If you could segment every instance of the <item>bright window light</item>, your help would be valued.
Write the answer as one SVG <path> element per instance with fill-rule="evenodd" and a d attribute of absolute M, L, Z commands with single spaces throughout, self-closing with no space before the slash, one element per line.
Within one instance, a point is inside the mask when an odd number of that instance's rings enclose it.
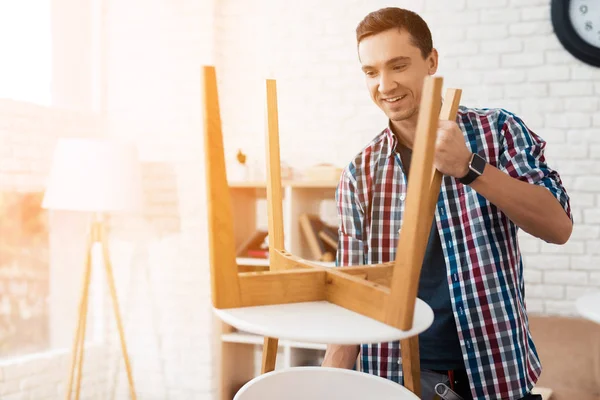
<path fill-rule="evenodd" d="M 51 0 L 20 0 L 16 1 L 0 0 L 0 98 L 5 98 L 50 106 L 52 98 L 51 76 L 52 72 L 51 43 Z"/>

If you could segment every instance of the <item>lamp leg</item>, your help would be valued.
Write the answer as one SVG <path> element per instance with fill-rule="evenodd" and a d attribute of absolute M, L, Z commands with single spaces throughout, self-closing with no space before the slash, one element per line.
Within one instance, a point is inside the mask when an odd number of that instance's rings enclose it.
<path fill-rule="evenodd" d="M 89 289 L 91 278 L 91 259 L 87 261 L 89 262 L 86 286 L 86 296 L 83 309 L 83 314 L 81 317 L 81 328 L 79 346 L 79 359 L 78 370 L 75 399 L 79 400 L 84 360 L 85 342 L 86 331 L 88 310 L 89 298 Z"/>
<path fill-rule="evenodd" d="M 91 231 L 88 241 L 86 252 L 86 260 L 80 301 L 79 305 L 78 320 L 73 343 L 71 365 L 68 384 L 65 398 L 68 400 L 71 398 L 75 368 L 77 365 L 78 371 L 82 371 L 79 367 L 82 363 L 86 322 L 87 316 L 87 307 L 89 295 L 89 285 L 91 277 L 91 258 L 93 242 L 93 234 Z"/>
<path fill-rule="evenodd" d="M 66 400 L 70 400 L 72 391 L 74 374 L 76 365 L 78 365 L 79 351 L 80 336 L 82 317 L 81 312 L 80 312 L 74 337 L 73 346 L 71 356 L 71 364 L 68 383 L 65 396 Z"/>
<path fill-rule="evenodd" d="M 119 332 L 121 346 L 127 373 L 129 385 L 130 395 L 132 400 L 136 400 L 136 397 L 133 379 L 132 371 L 128 355 L 125 339 L 124 331 L 121 319 L 116 289 L 115 287 L 114 278 L 109 256 L 108 247 L 103 231 L 101 231 L 101 240 L 104 262 L 106 270 L 108 284 L 110 289 L 116 321 Z"/>

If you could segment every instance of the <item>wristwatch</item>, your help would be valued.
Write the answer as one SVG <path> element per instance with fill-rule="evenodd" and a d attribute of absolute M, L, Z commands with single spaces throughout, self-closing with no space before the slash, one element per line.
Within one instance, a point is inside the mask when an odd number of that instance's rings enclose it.
<path fill-rule="evenodd" d="M 480 156 L 479 154 L 473 153 L 469 162 L 469 169 L 468 174 L 458 180 L 464 185 L 468 185 L 471 183 L 483 173 L 486 163 L 485 159 Z"/>

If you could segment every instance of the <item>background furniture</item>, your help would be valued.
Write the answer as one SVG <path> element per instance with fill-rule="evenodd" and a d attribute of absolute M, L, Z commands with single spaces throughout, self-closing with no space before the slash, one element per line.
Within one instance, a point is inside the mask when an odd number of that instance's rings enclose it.
<path fill-rule="evenodd" d="M 590 320 L 600 324 L 600 292 L 596 292 L 583 295 L 577 299 L 576 304 L 577 309 L 580 315 Z"/>
<path fill-rule="evenodd" d="M 54 153 L 53 161 L 42 206 L 47 209 L 76 211 L 89 213 L 91 218 L 87 244 L 85 266 L 79 306 L 77 326 L 74 338 L 69 379 L 66 391 L 66 398 L 70 399 L 76 373 L 75 396 L 79 399 L 83 365 L 92 263 L 93 246 L 100 246 L 111 296 L 129 383 L 130 395 L 132 399 L 136 397 L 131 368 L 123 329 L 105 231 L 105 214 L 116 212 L 133 212 L 141 207 L 141 185 L 140 168 L 135 147 L 124 143 L 101 139 L 64 138 L 59 140 Z"/>
<path fill-rule="evenodd" d="M 321 202 L 325 200 L 335 200 L 335 190 L 339 180 L 329 180 L 327 181 L 282 181 L 283 198 L 284 241 L 286 249 L 292 253 L 308 260 L 314 260 L 309 245 L 301 231 L 300 218 L 302 214 L 307 213 L 319 215 Z M 259 229 L 266 229 L 266 224 L 259 224 L 258 216 L 261 214 L 266 215 L 266 182 L 252 182 L 230 182 L 229 184 L 233 207 L 235 238 L 236 248 L 242 245 Z M 238 258 L 238 265 L 263 265 L 268 266 L 268 260 Z M 333 265 L 332 262 L 324 265 Z"/>
<path fill-rule="evenodd" d="M 300 224 L 302 228 L 303 238 L 308 242 L 312 255 L 312 259 L 323 261 L 335 261 L 337 251 L 338 239 L 338 230 L 337 226 L 328 226 L 318 215 L 307 213 L 303 213 L 300 217 Z"/>
<path fill-rule="evenodd" d="M 581 318 L 558 316 L 547 316 L 529 315 L 529 322 L 533 338 L 541 360 L 543 370 L 540 378 L 536 386 L 542 391 L 542 388 L 549 388 L 552 392 L 549 400 L 600 400 L 600 324 Z"/>
<path fill-rule="evenodd" d="M 238 330 L 216 319 L 221 357 L 219 366 L 221 387 L 221 400 L 230 400 L 243 384 L 260 374 L 263 337 Z M 284 239 L 286 248 L 293 254 L 298 254 L 307 259 L 313 259 L 309 245 L 301 231 L 300 216 L 306 212 L 319 215 L 322 201 L 335 199 L 335 190 L 337 186 L 337 179 L 328 181 L 282 181 L 283 197 Z M 240 247 L 257 231 L 266 228 L 266 219 L 261 221 L 260 216 L 266 216 L 266 182 L 233 182 L 229 183 L 233 208 L 236 249 Z M 279 339 L 276 369 L 300 366 L 319 366 L 326 350 L 326 344 L 310 343 Z M 267 270 L 269 263 L 269 259 L 238 257 L 237 262 L 241 272 L 250 267 L 262 266 Z M 334 262 L 323 262 L 322 265 L 333 266 Z"/>

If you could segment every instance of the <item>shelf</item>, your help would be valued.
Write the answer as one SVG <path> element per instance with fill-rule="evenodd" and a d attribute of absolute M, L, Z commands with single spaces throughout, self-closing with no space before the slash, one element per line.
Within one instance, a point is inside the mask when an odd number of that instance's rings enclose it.
<path fill-rule="evenodd" d="M 285 341 L 290 344 L 288 345 L 291 347 L 295 348 L 310 349 L 317 350 L 321 350 L 325 351 L 327 347 L 327 344 L 310 343 L 295 341 Z"/>
<path fill-rule="evenodd" d="M 333 189 L 337 188 L 339 181 L 306 181 L 292 181 L 287 184 L 291 187 L 296 188 L 328 188 Z"/>
<path fill-rule="evenodd" d="M 222 334 L 221 338 L 223 342 L 236 343 L 253 344 L 262 345 L 264 340 L 262 336 L 255 335 L 247 333 L 237 332 Z"/>
<path fill-rule="evenodd" d="M 336 189 L 338 185 L 339 181 L 332 181 L 300 180 L 292 181 L 282 181 L 282 187 L 303 188 L 321 188 Z M 233 181 L 229 183 L 229 188 L 249 188 L 266 189 L 266 182 L 262 181 Z"/>
<path fill-rule="evenodd" d="M 238 332 L 234 332 L 232 333 L 222 334 L 221 338 L 223 342 L 234 343 L 248 344 L 259 345 L 263 345 L 264 340 L 264 336 L 255 335 L 250 333 Z M 326 350 L 326 344 L 310 343 L 302 342 L 298 341 L 284 340 L 280 340 L 279 345 L 292 347 L 293 348 L 309 349 L 318 350 Z"/>
<path fill-rule="evenodd" d="M 335 193 L 339 180 L 329 179 L 330 175 L 323 175 L 323 179 L 291 179 L 282 181 L 284 236 L 284 248 L 292 254 L 312 263 L 327 267 L 335 267 L 335 262 L 321 262 L 314 260 L 306 239 L 303 235 L 299 219 L 303 212 L 318 215 L 322 212 L 321 202 L 335 200 Z M 220 387 L 219 400 L 232 400 L 241 385 L 260 374 L 262 346 L 264 342 L 264 336 L 238 330 L 219 318 L 218 338 L 220 342 L 217 355 L 220 359 L 219 373 Z M 234 227 L 235 250 L 242 248 L 257 231 L 266 231 L 268 218 L 266 180 L 236 181 L 232 179 L 228 183 L 230 189 Z M 320 364 L 327 346 L 319 340 L 314 343 L 307 343 L 304 336 L 280 339 L 277 360 L 277 368 Z M 269 270 L 270 259 L 247 257 L 236 257 L 239 272 L 260 272 Z"/>
<path fill-rule="evenodd" d="M 233 182 L 229 182 L 229 187 L 232 188 L 266 188 L 266 183 L 264 182 L 252 181 L 231 181 Z"/>

